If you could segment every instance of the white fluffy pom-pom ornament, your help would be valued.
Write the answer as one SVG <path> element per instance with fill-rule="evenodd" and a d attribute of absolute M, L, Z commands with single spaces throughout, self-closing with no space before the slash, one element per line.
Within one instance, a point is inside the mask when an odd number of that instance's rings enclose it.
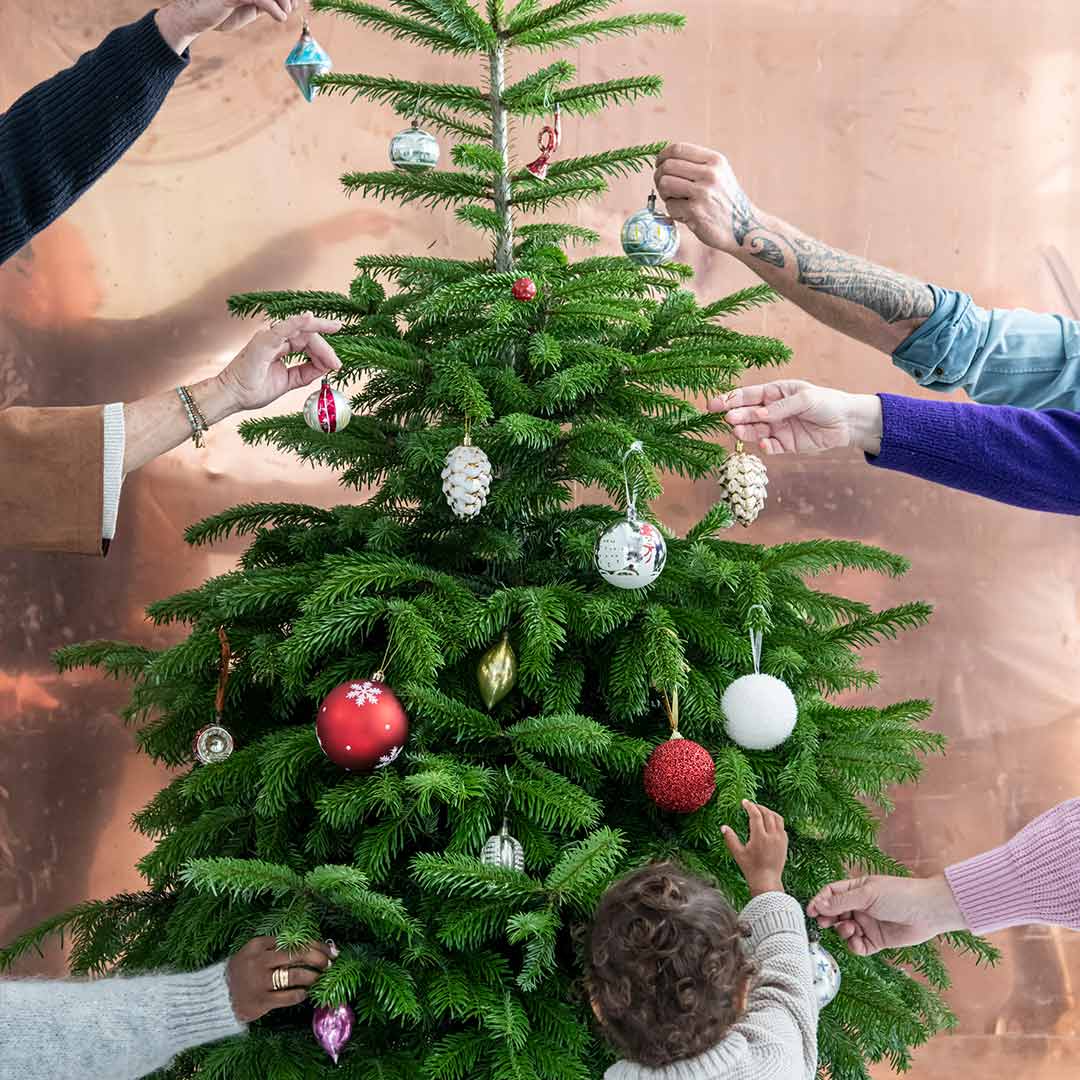
<path fill-rule="evenodd" d="M 754 522 L 766 505 L 768 478 L 765 462 L 754 455 L 742 452 L 742 447 L 740 443 L 736 453 L 729 455 L 721 467 L 718 479 L 721 497 L 729 506 L 736 521 L 745 527 Z"/>
<path fill-rule="evenodd" d="M 796 724 L 798 711 L 796 701 L 790 689 L 782 680 L 767 674 L 757 673 L 740 677 L 728 686 L 721 700 L 727 734 L 736 743 L 745 749 L 758 750 L 772 749 L 784 742 L 792 732 Z"/>
<path fill-rule="evenodd" d="M 457 446 L 448 454 L 442 474 L 444 493 L 451 509 L 458 518 L 467 519 L 476 516 L 485 505 L 490 488 L 492 476 L 491 464 L 486 454 L 467 440 L 464 444 Z"/>

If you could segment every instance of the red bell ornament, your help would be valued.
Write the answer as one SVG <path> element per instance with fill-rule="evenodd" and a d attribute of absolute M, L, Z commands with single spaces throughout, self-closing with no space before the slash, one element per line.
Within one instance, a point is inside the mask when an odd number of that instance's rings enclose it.
<path fill-rule="evenodd" d="M 537 292 L 537 287 L 535 283 L 531 278 L 525 277 L 521 277 L 515 281 L 512 287 L 512 294 L 515 299 L 521 302 L 529 302 L 536 298 Z"/>
<path fill-rule="evenodd" d="M 320 746 L 328 758 L 340 767 L 350 771 L 373 771 L 389 765 L 400 755 L 408 739 L 409 723 L 406 712 L 393 692 L 384 682 L 381 671 L 367 680 L 342 683 L 328 694 L 319 709 L 316 724 L 316 732 Z"/>

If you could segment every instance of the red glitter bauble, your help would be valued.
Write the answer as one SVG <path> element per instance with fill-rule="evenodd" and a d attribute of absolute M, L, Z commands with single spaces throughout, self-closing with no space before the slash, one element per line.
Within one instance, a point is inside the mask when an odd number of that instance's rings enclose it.
<path fill-rule="evenodd" d="M 646 795 L 663 810 L 679 813 L 691 813 L 706 805 L 715 793 L 715 763 L 706 749 L 697 743 L 677 735 L 655 748 L 644 768 L 643 779 Z"/>
<path fill-rule="evenodd" d="M 389 687 L 378 678 L 374 676 L 371 680 L 345 682 L 337 687 L 324 699 L 317 716 L 316 731 L 321 748 L 329 759 L 344 769 L 356 771 L 370 771 L 384 767 L 394 761 L 404 748 L 409 732 L 408 718 L 401 704 Z"/>
<path fill-rule="evenodd" d="M 516 280 L 512 287 L 512 294 L 515 299 L 519 301 L 531 301 L 537 296 L 537 286 L 531 278 L 523 277 Z"/>

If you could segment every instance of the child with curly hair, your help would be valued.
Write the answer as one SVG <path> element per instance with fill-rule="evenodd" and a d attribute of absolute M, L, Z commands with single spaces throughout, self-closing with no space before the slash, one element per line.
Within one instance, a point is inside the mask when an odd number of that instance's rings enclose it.
<path fill-rule="evenodd" d="M 670 862 L 649 864 L 613 884 L 601 898 L 587 942 L 587 987 L 601 1028 L 623 1059 L 608 1070 L 604 1080 L 814 1080 L 817 1067 L 817 1004 L 813 989 L 805 919 L 799 904 L 785 893 L 782 882 L 788 843 L 781 815 L 755 803 L 743 802 L 749 818 L 749 840 L 744 845 L 731 828 L 723 827 L 724 840 L 748 883 L 752 899 L 739 915 L 715 887 Z"/>

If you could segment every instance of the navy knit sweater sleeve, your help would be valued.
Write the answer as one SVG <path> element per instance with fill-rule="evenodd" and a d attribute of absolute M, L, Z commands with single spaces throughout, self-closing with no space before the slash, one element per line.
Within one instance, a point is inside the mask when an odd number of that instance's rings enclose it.
<path fill-rule="evenodd" d="M 68 208 L 119 159 L 151 122 L 188 59 L 177 55 L 162 38 L 152 12 L 137 22 L 111 32 L 98 48 L 82 56 L 75 65 L 30 90 L 0 116 L 0 263 L 7 259 Z"/>
<path fill-rule="evenodd" d="M 1005 406 L 932 401 L 882 394 L 883 432 L 880 455 L 866 457 L 870 464 L 903 472 L 1018 507 L 1080 516 L 1080 413 L 1063 410 L 1036 411 Z"/>

